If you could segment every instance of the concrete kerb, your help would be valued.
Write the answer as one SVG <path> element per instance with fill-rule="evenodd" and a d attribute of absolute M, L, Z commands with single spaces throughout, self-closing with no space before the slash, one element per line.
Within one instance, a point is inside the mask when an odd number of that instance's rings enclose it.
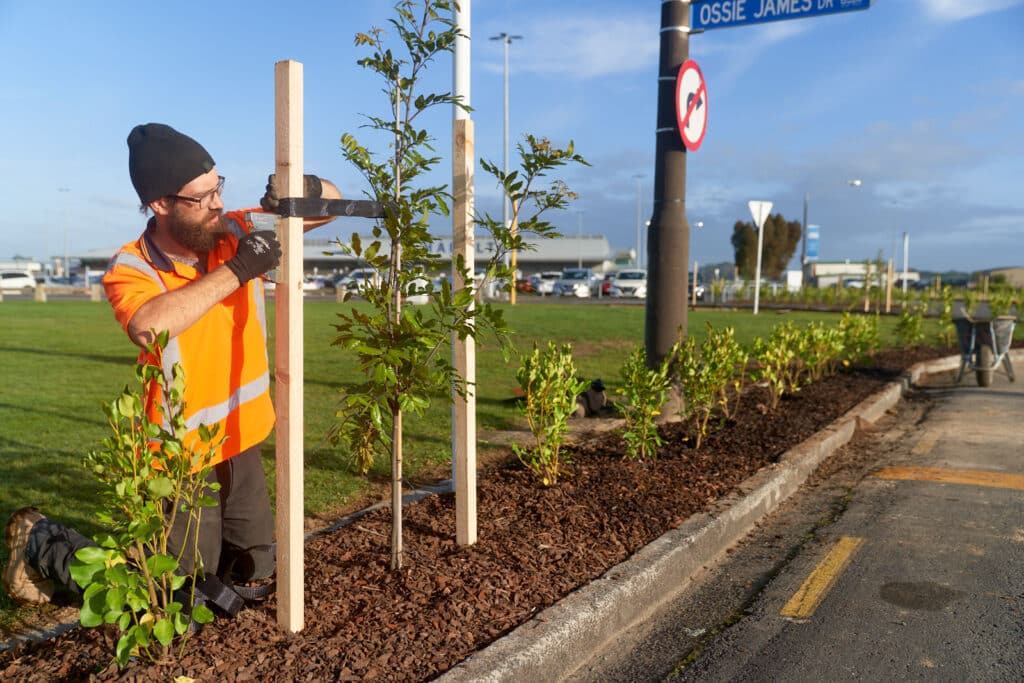
<path fill-rule="evenodd" d="M 907 388 L 925 375 L 959 369 L 959 355 L 914 365 L 900 382 L 894 382 L 856 406 L 825 429 L 783 454 L 777 463 L 758 472 L 740 486 L 740 492 L 722 501 L 709 513 L 697 515 L 652 542 L 626 560 L 439 677 L 438 683 L 529 681 L 558 681 L 571 674 L 617 635 L 653 614 L 659 606 L 681 592 L 701 569 L 716 560 L 804 483 L 820 464 L 851 439 L 860 423 L 872 424 L 899 402 Z M 1024 359 L 1024 351 L 1011 352 L 1011 363 Z"/>

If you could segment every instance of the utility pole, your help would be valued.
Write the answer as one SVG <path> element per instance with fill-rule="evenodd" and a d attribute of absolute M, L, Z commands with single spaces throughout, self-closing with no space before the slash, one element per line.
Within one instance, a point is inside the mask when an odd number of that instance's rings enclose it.
<path fill-rule="evenodd" d="M 496 36 L 492 36 L 489 40 L 501 40 L 505 55 L 505 127 L 502 162 L 502 171 L 508 178 L 509 170 L 509 47 L 513 40 L 522 40 L 522 36 L 511 36 L 504 31 Z M 503 186 L 502 191 L 502 227 L 512 230 L 512 237 L 515 237 L 516 226 L 509 223 L 509 197 Z M 512 270 L 512 287 L 509 291 L 509 304 L 515 305 L 515 284 L 516 254 L 514 248 L 509 255 L 508 265 Z"/>
<path fill-rule="evenodd" d="M 520 35 L 512 35 L 502 32 L 496 36 L 492 36 L 489 40 L 501 40 L 503 44 L 504 74 L 504 113 L 503 144 L 503 173 L 507 176 L 509 171 L 509 46 L 513 40 L 520 40 L 524 37 Z M 509 228 L 509 196 L 503 191 L 502 218 L 504 228 Z"/>
<path fill-rule="evenodd" d="M 686 154 L 678 126 L 676 108 L 676 85 L 679 69 L 689 56 L 690 4 L 689 0 L 664 0 L 661 5 L 660 46 L 653 213 L 647 237 L 648 259 L 648 296 L 646 301 L 645 346 L 649 367 L 657 367 L 677 340 L 680 328 L 685 335 L 687 323 L 686 288 L 679 285 L 686 282 L 689 259 L 689 227 L 686 217 Z"/>

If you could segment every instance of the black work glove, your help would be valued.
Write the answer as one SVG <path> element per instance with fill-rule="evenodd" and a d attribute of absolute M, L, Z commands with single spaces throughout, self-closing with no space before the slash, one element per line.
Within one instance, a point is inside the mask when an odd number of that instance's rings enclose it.
<path fill-rule="evenodd" d="M 282 253 L 281 247 L 274 231 L 265 230 L 252 232 L 247 234 L 239 240 L 238 247 L 235 255 L 224 264 L 237 276 L 240 285 L 244 285 L 248 281 L 274 268 L 279 264 Z"/>
<path fill-rule="evenodd" d="M 276 174 L 271 174 L 268 178 L 268 182 L 266 186 L 266 191 L 260 202 L 261 207 L 268 212 L 274 213 L 278 213 L 279 197 L 275 184 Z M 303 175 L 303 182 L 304 187 L 303 194 L 303 198 L 320 198 L 322 195 L 322 184 L 320 178 L 314 175 Z"/>

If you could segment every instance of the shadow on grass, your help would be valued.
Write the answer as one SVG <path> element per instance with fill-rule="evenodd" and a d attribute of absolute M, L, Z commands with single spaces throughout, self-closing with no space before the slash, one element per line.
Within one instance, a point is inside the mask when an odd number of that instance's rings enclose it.
<path fill-rule="evenodd" d="M 106 423 L 105 419 L 89 419 L 81 417 L 61 411 L 53 410 L 45 410 L 7 403 L 0 402 L 0 409 L 6 409 L 23 413 L 41 415 L 52 417 L 56 420 L 76 422 L 92 426 L 105 427 Z M 97 415 L 103 418 L 103 412 L 97 411 Z"/>
<path fill-rule="evenodd" d="M 0 346 L 0 354 L 5 352 L 38 355 L 49 358 L 60 357 L 103 363 L 115 364 L 121 367 L 134 363 L 137 358 L 136 354 L 108 355 L 73 353 L 44 348 L 12 347 L 7 346 Z"/>

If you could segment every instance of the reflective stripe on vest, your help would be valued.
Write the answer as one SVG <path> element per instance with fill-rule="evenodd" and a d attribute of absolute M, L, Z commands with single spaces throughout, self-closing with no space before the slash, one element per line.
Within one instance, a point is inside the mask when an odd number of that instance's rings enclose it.
<path fill-rule="evenodd" d="M 212 406 L 200 407 L 186 422 L 186 426 L 189 431 L 195 431 L 201 424 L 212 425 L 226 419 L 233 411 L 243 404 L 260 397 L 269 389 L 269 372 L 266 372 L 233 392 L 226 401 Z M 111 262 L 107 270 L 119 265 L 135 269 L 151 279 L 167 293 L 167 288 L 157 272 L 148 262 L 134 254 L 119 252 Z M 176 362 L 183 365 L 180 347 L 177 338 L 170 338 L 164 351 L 161 368 L 167 382 L 171 382 L 173 377 L 173 367 Z M 255 296 L 257 313 L 265 341 L 266 337 L 265 312 L 263 296 Z M 171 429 L 169 421 L 165 414 L 162 426 L 167 432 Z M 227 223 L 235 225 L 233 220 Z"/>
<path fill-rule="evenodd" d="M 114 267 L 119 265 L 135 269 L 143 273 L 161 287 L 164 292 L 168 291 L 166 286 L 154 268 L 142 258 L 134 254 L 119 252 L 111 261 L 108 267 L 108 271 Z M 181 363 L 182 359 L 180 347 L 176 338 L 171 338 L 163 352 L 161 369 L 167 381 L 171 381 L 173 377 L 173 367 L 175 363 Z M 165 416 L 163 426 L 164 430 L 170 430 L 169 422 Z"/>

